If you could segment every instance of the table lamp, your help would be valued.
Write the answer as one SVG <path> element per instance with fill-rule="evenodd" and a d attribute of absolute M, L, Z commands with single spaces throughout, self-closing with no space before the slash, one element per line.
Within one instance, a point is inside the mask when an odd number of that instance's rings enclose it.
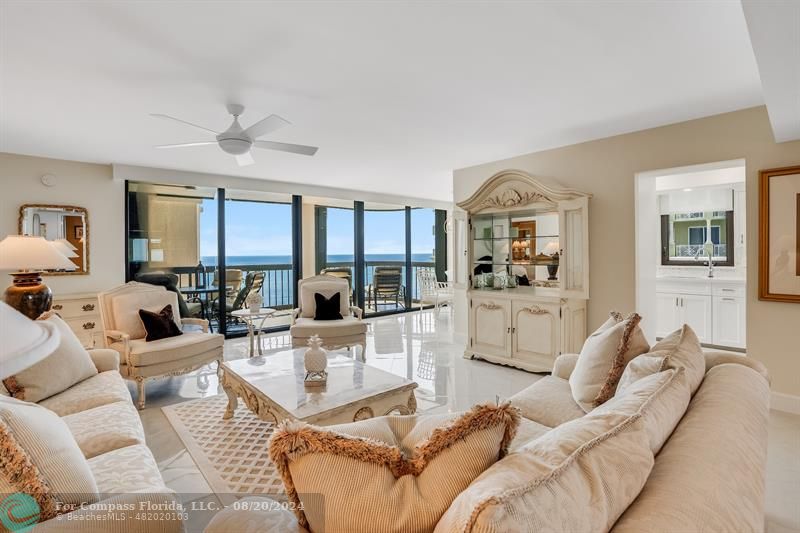
<path fill-rule="evenodd" d="M 42 282 L 41 274 L 43 270 L 75 270 L 76 266 L 72 261 L 56 250 L 44 237 L 9 235 L 0 242 L 0 270 L 12 270 L 13 285 L 8 287 L 4 294 L 4 301 L 9 305 L 31 319 L 35 319 L 44 312 L 50 309 L 52 302 L 52 290 Z"/>
<path fill-rule="evenodd" d="M 557 273 L 559 266 L 559 253 L 560 249 L 558 241 L 551 241 L 544 247 L 543 254 L 551 256 L 552 260 L 551 264 L 547 265 L 548 275 L 549 275 L 548 280 L 557 280 Z"/>
<path fill-rule="evenodd" d="M 0 302 L 0 338 L 4 340 L 0 344 L 0 381 L 16 374 L 40 361 L 55 351 L 60 341 L 60 333 L 55 324 L 49 321 L 32 321 L 5 303 Z"/>

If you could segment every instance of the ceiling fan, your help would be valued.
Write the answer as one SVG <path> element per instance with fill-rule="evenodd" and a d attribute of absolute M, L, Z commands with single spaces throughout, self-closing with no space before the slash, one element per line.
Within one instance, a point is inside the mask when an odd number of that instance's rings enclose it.
<path fill-rule="evenodd" d="M 241 166 L 251 165 L 255 162 L 251 153 L 252 147 L 282 151 L 311 156 L 317 152 L 317 147 L 262 140 L 256 139 L 289 124 L 289 122 L 277 115 L 270 115 L 246 128 L 242 128 L 238 120 L 244 111 L 244 106 L 237 104 L 227 104 L 227 110 L 233 117 L 233 121 L 229 128 L 223 132 L 219 132 L 164 114 L 150 114 L 154 117 L 174 121 L 200 129 L 216 136 L 216 141 L 206 141 L 161 145 L 155 147 L 160 149 L 189 147 L 211 145 L 218 145 L 223 151 L 236 157 L 237 163 Z"/>

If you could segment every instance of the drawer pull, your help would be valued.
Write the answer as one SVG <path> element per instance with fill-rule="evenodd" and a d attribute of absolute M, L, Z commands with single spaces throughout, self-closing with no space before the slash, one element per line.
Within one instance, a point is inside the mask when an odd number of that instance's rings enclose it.
<path fill-rule="evenodd" d="M 720 298 L 724 301 L 736 301 L 736 299 L 734 298 L 730 298 L 726 297 L 724 298 Z"/>
<path fill-rule="evenodd" d="M 84 330 L 89 330 L 94 329 L 96 325 L 95 322 L 87 322 L 81 325 Z"/>
<path fill-rule="evenodd" d="M 724 292 L 735 292 L 735 289 L 724 288 L 720 289 Z"/>
<path fill-rule="evenodd" d="M 60 304 L 56 304 L 52 306 L 52 309 L 57 311 L 58 310 L 62 310 L 63 308 L 64 307 Z"/>
<path fill-rule="evenodd" d="M 85 312 L 89 312 L 94 310 L 95 309 L 95 305 L 93 304 L 86 304 L 82 306 L 82 310 Z"/>

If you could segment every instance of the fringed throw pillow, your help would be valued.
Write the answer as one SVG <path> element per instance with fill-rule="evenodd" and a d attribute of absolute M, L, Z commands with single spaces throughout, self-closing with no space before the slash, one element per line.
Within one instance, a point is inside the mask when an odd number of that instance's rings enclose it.
<path fill-rule="evenodd" d="M 380 417 L 344 425 L 321 428 L 294 421 L 287 421 L 279 425 L 270 443 L 269 455 L 281 473 L 289 500 L 294 503 L 300 524 L 312 531 L 346 531 L 350 533 L 384 531 L 431 531 L 455 498 L 480 474 L 505 455 L 519 425 L 520 417 L 516 409 L 506 403 L 501 405 L 480 405 L 461 415 L 397 416 Z"/>
<path fill-rule="evenodd" d="M 613 396 L 626 365 L 635 357 L 648 351 L 649 346 L 639 325 L 641 318 L 638 314 L 633 313 L 623 319 L 619 313 L 612 312 L 609 319 L 588 337 L 580 353 L 575 367 L 569 379 L 572 396 L 586 413 L 602 404 Z"/>

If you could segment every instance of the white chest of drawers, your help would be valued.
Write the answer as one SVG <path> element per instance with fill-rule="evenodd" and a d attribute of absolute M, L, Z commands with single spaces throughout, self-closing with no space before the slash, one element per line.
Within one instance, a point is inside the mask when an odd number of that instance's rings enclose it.
<path fill-rule="evenodd" d="M 58 313 L 76 334 L 84 347 L 91 348 L 101 346 L 102 326 L 98 301 L 96 294 L 89 293 L 85 294 L 58 294 L 54 295 L 52 310 Z"/>

